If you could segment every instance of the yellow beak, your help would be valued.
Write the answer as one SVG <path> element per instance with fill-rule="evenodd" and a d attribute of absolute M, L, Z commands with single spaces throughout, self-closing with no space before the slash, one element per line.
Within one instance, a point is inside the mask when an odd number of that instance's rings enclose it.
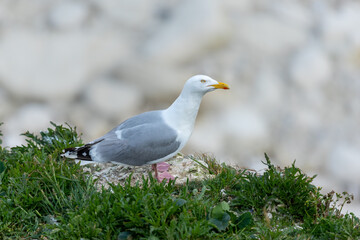
<path fill-rule="evenodd" d="M 217 89 L 229 89 L 229 85 L 225 83 L 219 82 L 218 83 L 218 84 L 209 85 Z"/>

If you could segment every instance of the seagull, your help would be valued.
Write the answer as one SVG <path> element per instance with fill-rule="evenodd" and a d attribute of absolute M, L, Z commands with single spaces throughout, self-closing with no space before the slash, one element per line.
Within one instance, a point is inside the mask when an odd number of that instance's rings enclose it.
<path fill-rule="evenodd" d="M 202 98 L 207 93 L 219 89 L 229 89 L 229 85 L 217 81 L 206 75 L 195 75 L 187 80 L 180 95 L 167 109 L 145 112 L 130 118 L 120 124 L 101 137 L 80 147 L 70 148 L 63 149 L 62 157 L 79 160 L 91 161 L 101 163 L 110 162 L 130 166 L 140 166 L 152 164 L 152 170 L 154 171 L 156 179 L 161 182 L 163 178 L 170 179 L 175 179 L 167 171 L 170 165 L 164 162 L 177 154 L 185 145 L 189 139 L 192 133 Z M 159 164 L 159 170 L 163 176 L 159 176 L 158 169 Z"/>

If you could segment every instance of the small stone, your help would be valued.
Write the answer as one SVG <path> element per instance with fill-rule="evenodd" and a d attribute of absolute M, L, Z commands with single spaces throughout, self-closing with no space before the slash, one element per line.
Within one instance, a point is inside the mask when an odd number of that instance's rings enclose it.
<path fill-rule="evenodd" d="M 102 0 L 100 1 L 94 1 L 98 6 L 98 8 L 102 10 L 106 16 L 119 23 L 126 28 L 130 28 L 138 30 L 143 28 L 144 24 L 146 26 L 151 20 L 153 16 L 155 4 L 153 2 L 145 0 L 120 0 L 122 1 L 114 0 Z"/>
<path fill-rule="evenodd" d="M 251 145 L 256 142 L 258 143 L 266 141 L 268 134 L 266 122 L 265 123 L 264 118 L 259 111 L 258 111 L 253 107 L 247 106 L 249 107 L 240 107 L 236 109 L 236 113 L 233 108 L 229 111 L 228 111 L 222 116 L 224 125 L 226 133 L 230 136 L 234 137 L 235 139 L 242 140 L 243 142 Z"/>
<path fill-rule="evenodd" d="M 336 54 L 340 54 L 341 55 L 355 48 L 359 47 L 360 32 L 357 31 L 360 20 L 360 3 L 357 1 L 348 1 L 340 6 L 339 8 L 327 8 L 323 12 L 323 16 L 324 17 L 320 18 L 321 22 L 322 37 L 324 38 L 324 46 L 331 51 Z"/>
<path fill-rule="evenodd" d="M 269 10 L 270 10 L 277 15 L 273 16 L 280 19 L 283 19 L 286 23 L 297 26 L 298 27 L 302 29 L 309 29 L 314 23 L 312 15 L 312 13 L 309 9 L 307 5 L 300 1 L 280 1 L 278 2 L 268 2 Z"/>
<path fill-rule="evenodd" d="M 85 2 L 77 1 L 62 1 L 57 4 L 51 9 L 48 17 L 50 24 L 58 29 L 75 29 L 81 27 L 85 22 L 89 14 L 89 6 Z"/>
<path fill-rule="evenodd" d="M 224 149 L 224 128 L 213 127 L 219 123 L 219 119 L 213 114 L 208 115 L 198 116 L 196 126 L 193 131 L 192 135 L 182 151 L 185 153 L 202 152 L 207 153 L 211 153 L 217 156 L 222 156 Z M 218 114 L 220 115 L 224 113 Z"/>
<path fill-rule="evenodd" d="M 50 121 L 54 121 L 59 118 L 57 115 L 49 106 L 40 104 L 27 104 L 19 109 L 15 112 L 11 116 L 4 120 L 3 131 L 3 146 L 15 146 L 25 144 L 25 137 L 19 135 L 27 131 L 38 134 L 40 130 L 43 131 L 50 127 Z"/>
<path fill-rule="evenodd" d="M 120 119 L 124 120 L 124 118 L 139 113 L 139 109 L 142 103 L 142 96 L 139 90 L 128 83 L 120 81 L 116 79 L 106 78 L 102 78 L 91 83 L 86 92 L 86 101 L 90 108 L 91 108 L 105 117 L 113 119 Z"/>
<path fill-rule="evenodd" d="M 0 119 L 3 119 L 10 113 L 13 107 L 11 102 L 7 93 L 4 89 L 0 87 Z M 1 123 L 1 120 L 0 121 Z"/>
<path fill-rule="evenodd" d="M 262 110 L 266 114 L 271 114 L 274 110 L 274 108 L 281 106 L 283 100 L 283 96 L 285 89 L 284 84 L 282 77 L 280 73 L 271 68 L 264 68 L 259 71 L 255 80 L 254 85 L 253 92 L 254 90 L 253 96 L 262 96 L 260 97 L 255 97 L 254 101 Z M 269 116 L 271 118 L 278 116 Z"/>
<path fill-rule="evenodd" d="M 234 17 L 238 15 L 240 11 L 240 13 L 246 13 L 247 11 L 251 11 L 251 9 L 253 6 L 253 1 L 251 0 L 240 0 L 242 1 L 234 0 L 228 0 L 226 1 L 219 1 L 222 7 L 231 13 L 236 14 Z"/>
<path fill-rule="evenodd" d="M 1 27 L 6 27 L 13 28 L 19 25 L 29 27 L 38 26 L 39 22 L 41 22 L 41 18 L 43 13 L 47 11 L 47 9 L 51 7 L 53 1 L 43 0 L 30 1 L 24 0 L 17 1 L 7 0 L 2 0 L 0 6 L 0 17 Z"/>
<path fill-rule="evenodd" d="M 160 60 L 166 62 L 185 62 L 198 57 L 201 54 L 209 50 L 225 44 L 228 40 L 231 34 L 230 28 L 228 26 L 227 21 L 216 0 L 188 0 L 180 2 L 171 19 L 162 25 L 158 29 L 149 40 L 145 43 L 143 51 L 145 58 L 153 60 Z"/>
<path fill-rule="evenodd" d="M 333 149 L 330 153 L 330 157 L 327 168 L 333 177 L 338 179 L 338 180 L 343 182 L 343 184 L 350 183 L 360 183 L 360 176 L 359 172 L 360 166 L 360 152 L 359 148 L 354 145 L 340 144 Z"/>
<path fill-rule="evenodd" d="M 141 90 L 143 95 L 152 103 L 157 103 L 161 102 L 164 103 L 164 106 L 171 104 L 172 99 L 176 98 L 180 92 L 184 84 L 184 79 L 191 77 L 193 73 L 185 70 L 173 67 L 166 63 L 162 64 L 154 64 L 154 62 L 140 61 L 128 62 L 121 66 L 121 73 L 122 79 L 127 82 L 131 82 L 131 84 Z"/>
<path fill-rule="evenodd" d="M 241 42 L 243 48 L 249 48 L 252 50 L 252 54 L 258 53 L 262 56 L 276 56 L 288 53 L 300 46 L 305 42 L 307 35 L 306 29 L 296 24 L 291 24 L 283 19 L 280 18 L 267 13 L 259 13 L 257 14 L 251 14 L 240 17 L 236 26 L 237 32 L 236 30 L 237 41 Z"/>
<path fill-rule="evenodd" d="M 68 115 L 67 117 L 69 122 L 72 126 L 77 126 L 77 130 L 82 134 L 82 138 L 84 142 L 89 142 L 103 135 L 107 132 L 118 123 L 111 123 L 98 114 L 96 114 L 83 103 L 76 103 L 69 106 L 67 111 Z"/>
<path fill-rule="evenodd" d="M 12 93 L 19 98 L 28 98 L 42 100 L 55 101 L 61 99 L 71 100 L 76 94 L 80 92 L 88 77 L 104 69 L 108 69 L 119 56 L 124 56 L 125 51 L 121 49 L 126 47 L 121 42 L 119 35 L 106 32 L 64 32 L 58 33 L 38 32 L 27 29 L 16 29 L 9 30 L 4 34 L 0 43 L 0 83 Z"/>
<path fill-rule="evenodd" d="M 256 106 L 239 106 L 235 109 L 229 109 L 223 114 L 218 122 L 221 122 L 223 127 L 222 156 L 225 156 L 222 161 L 226 161 L 226 157 L 229 157 L 228 149 L 231 149 L 231 158 L 237 158 L 238 163 L 247 164 L 247 161 L 241 159 L 252 159 L 260 150 L 262 152 L 267 149 L 271 142 L 268 124 L 265 117 Z"/>
<path fill-rule="evenodd" d="M 306 89 L 310 89 L 314 88 L 321 86 L 326 82 L 330 80 L 332 76 L 332 65 L 329 58 L 324 50 L 319 46 L 315 45 L 311 45 L 301 50 L 294 58 L 291 64 L 290 69 L 290 78 L 300 86 Z"/>

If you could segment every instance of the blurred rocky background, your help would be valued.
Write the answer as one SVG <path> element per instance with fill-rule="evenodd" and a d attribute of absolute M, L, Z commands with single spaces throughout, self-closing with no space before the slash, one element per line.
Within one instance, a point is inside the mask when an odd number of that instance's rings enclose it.
<path fill-rule="evenodd" d="M 205 96 L 192 137 L 183 153 L 204 152 L 214 154 L 219 160 L 257 169 L 262 169 L 263 152 L 267 152 L 278 165 L 290 165 L 296 158 L 296 164 L 309 174 L 318 174 L 317 182 L 324 186 L 326 190 L 349 191 L 359 195 L 360 171 L 360 0 L 284 0 L 275 1 L 259 0 L 100 0 L 0 0 L 0 122 L 3 122 L 4 146 L 13 146 L 25 142 L 19 134 L 27 130 L 36 131 L 43 130 L 50 126 L 49 121 L 60 123 L 67 122 L 82 132 L 84 141 L 89 141 L 100 136 L 127 118 L 144 111 L 165 108 L 177 97 L 186 79 L 195 74 L 206 74 L 231 86 L 230 91 L 219 91 Z"/>

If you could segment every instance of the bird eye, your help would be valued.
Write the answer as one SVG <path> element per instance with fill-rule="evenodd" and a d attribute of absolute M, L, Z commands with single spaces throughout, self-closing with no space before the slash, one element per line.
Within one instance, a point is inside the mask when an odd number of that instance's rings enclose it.
<path fill-rule="evenodd" d="M 201 83 L 205 83 L 207 81 L 202 79 L 201 82 Z"/>

